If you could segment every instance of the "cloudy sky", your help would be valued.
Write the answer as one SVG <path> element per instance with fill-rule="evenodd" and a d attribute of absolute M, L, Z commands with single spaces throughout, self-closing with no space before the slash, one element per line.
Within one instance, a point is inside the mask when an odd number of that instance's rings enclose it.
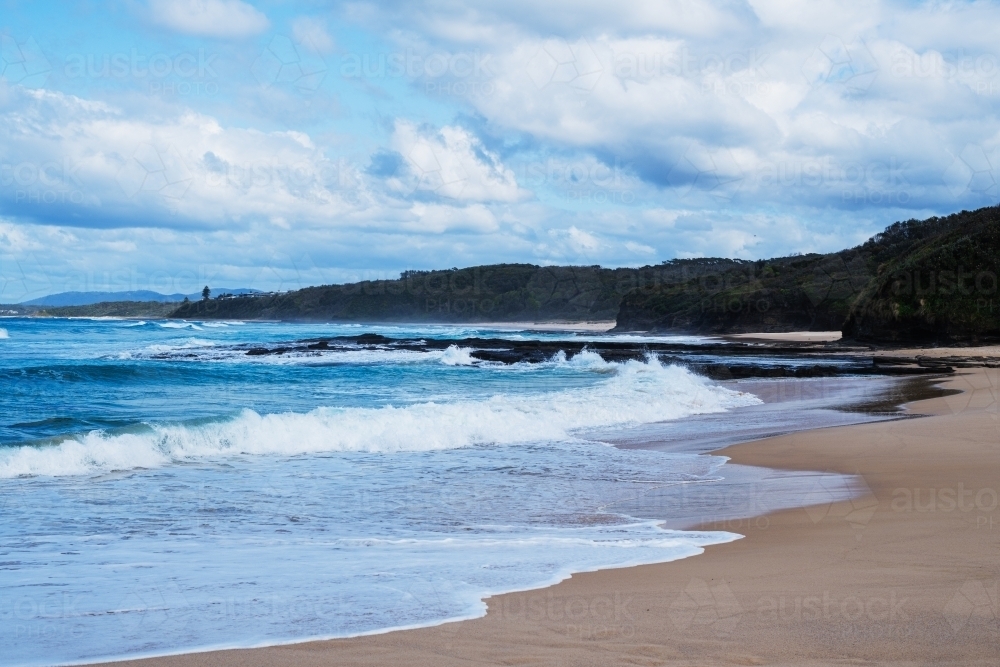
<path fill-rule="evenodd" d="M 627 3 L 528 0 L 333 2 L 314 0 L 108 0 L 101 2 L 0 2 L 0 302 L 13 302 L 63 290 L 142 289 L 191 292 L 205 285 L 275 289 L 396 275 L 400 270 L 494 263 L 640 265 L 699 255 L 756 258 L 852 247 L 892 222 L 997 203 L 1000 178 L 1000 6 L 991 2 L 854 2 L 633 0 Z"/>

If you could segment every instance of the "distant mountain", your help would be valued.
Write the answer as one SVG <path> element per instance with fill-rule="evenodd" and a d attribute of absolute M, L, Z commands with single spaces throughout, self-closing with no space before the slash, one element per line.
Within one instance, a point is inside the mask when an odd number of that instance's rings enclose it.
<path fill-rule="evenodd" d="M 148 290 L 112 292 L 103 291 L 83 292 L 73 291 L 54 294 L 23 302 L 18 305 L 50 307 L 81 306 L 111 302 L 156 302 L 165 303 L 182 302 L 185 298 L 194 299 L 201 299 L 201 293 L 185 294 L 176 293 L 167 295 Z M 260 290 L 245 288 L 212 288 L 213 294 L 260 294 Z"/>

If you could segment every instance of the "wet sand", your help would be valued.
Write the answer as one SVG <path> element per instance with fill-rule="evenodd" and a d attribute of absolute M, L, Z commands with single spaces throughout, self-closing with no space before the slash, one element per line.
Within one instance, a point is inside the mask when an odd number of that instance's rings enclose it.
<path fill-rule="evenodd" d="M 823 502 L 822 482 L 811 490 L 812 505 L 739 520 L 721 516 L 699 527 L 742 533 L 745 539 L 708 548 L 702 555 L 669 563 L 580 574 L 550 588 L 491 597 L 487 617 L 412 631 L 268 648 L 197 653 L 125 663 L 154 667 L 193 666 L 430 665 L 691 665 L 996 664 L 1000 651 L 1000 508 L 1000 420 L 996 409 L 1000 380 L 997 368 L 961 369 L 941 385 L 962 392 L 911 404 L 908 411 L 931 416 L 796 432 L 721 449 L 734 463 L 783 470 L 807 470 L 850 474 L 861 494 L 849 501 Z"/>
<path fill-rule="evenodd" d="M 487 322 L 457 323 L 450 326 L 466 326 L 472 328 L 478 328 L 499 330 L 528 331 L 576 332 L 593 333 L 606 333 L 616 326 L 616 321 L 610 321 L 562 321 L 540 322 Z"/>

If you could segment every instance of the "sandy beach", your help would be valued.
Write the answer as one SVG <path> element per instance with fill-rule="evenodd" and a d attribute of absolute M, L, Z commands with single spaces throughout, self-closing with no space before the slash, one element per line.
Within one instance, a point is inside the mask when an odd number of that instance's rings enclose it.
<path fill-rule="evenodd" d="M 926 417 L 808 431 L 729 447 L 721 452 L 738 463 L 782 469 L 832 471 L 854 475 L 869 492 L 856 500 L 782 511 L 753 519 L 703 525 L 701 529 L 737 531 L 745 538 L 709 548 L 701 555 L 670 563 L 579 574 L 551 588 L 493 597 L 486 618 L 429 628 L 348 639 L 266 648 L 199 653 L 128 662 L 149 667 L 367 665 L 733 665 L 996 664 L 1000 651 L 1000 509 L 1000 422 L 997 411 L 998 369 L 960 369 L 942 385 L 962 392 L 909 405 L 908 414 Z"/>

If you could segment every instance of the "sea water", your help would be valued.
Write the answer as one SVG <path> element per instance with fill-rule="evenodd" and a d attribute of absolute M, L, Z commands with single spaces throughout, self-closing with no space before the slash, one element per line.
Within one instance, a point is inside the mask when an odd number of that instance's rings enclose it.
<path fill-rule="evenodd" d="M 569 334 L 483 331 L 468 328 L 4 318 L 0 339 L 0 664 L 51 664 L 347 636 L 474 617 L 485 614 L 484 596 L 552 584 L 576 572 L 673 560 L 699 553 L 704 546 L 739 538 L 733 533 L 665 530 L 651 519 L 622 512 L 645 494 L 672 485 L 718 481 L 723 457 L 616 448 L 588 434 L 719 412 L 760 402 L 754 395 L 730 389 L 654 359 L 609 364 L 589 351 L 536 364 L 503 365 L 479 362 L 459 346 L 427 352 L 351 347 L 295 355 L 247 356 L 245 346 L 366 332 L 428 339 L 479 335 L 556 340 Z"/>

